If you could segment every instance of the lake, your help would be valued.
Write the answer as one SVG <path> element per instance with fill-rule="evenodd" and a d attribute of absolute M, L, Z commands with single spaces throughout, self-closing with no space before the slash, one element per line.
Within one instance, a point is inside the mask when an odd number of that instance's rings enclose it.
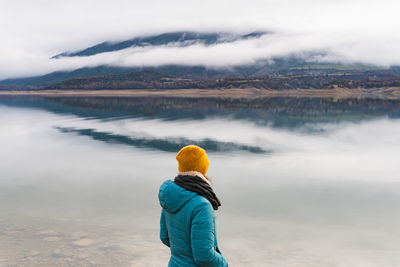
<path fill-rule="evenodd" d="M 95 97 L 0 96 L 0 266 L 167 266 L 170 251 L 158 240 L 160 208 L 157 197 L 159 185 L 166 179 L 173 179 L 177 172 L 176 154 L 182 146 L 193 143 L 206 148 L 210 160 L 209 174 L 223 206 L 216 213 L 220 247 L 231 266 L 352 266 L 400 266 L 400 128 L 400 101 L 372 99 L 269 98 L 259 99 L 223 99 Z"/>

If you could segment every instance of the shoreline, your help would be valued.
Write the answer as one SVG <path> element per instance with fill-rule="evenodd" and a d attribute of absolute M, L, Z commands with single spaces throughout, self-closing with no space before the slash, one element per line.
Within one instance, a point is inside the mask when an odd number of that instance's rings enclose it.
<path fill-rule="evenodd" d="M 45 90 L 29 91 L 20 90 L 16 91 L 8 90 L 0 90 L 0 96 L 3 95 L 24 96 L 22 95 L 32 96 L 36 95 L 41 96 L 83 96 L 106 97 L 151 97 L 208 98 L 243 99 L 270 98 L 278 97 L 311 98 L 324 98 L 337 99 L 360 98 L 391 99 L 396 100 L 400 100 L 400 88 L 396 87 L 391 87 L 387 88 L 376 88 L 370 89 L 358 88 L 354 89 L 344 88 L 322 89 L 284 89 L 280 90 L 262 89 L 173 89 L 135 89 L 101 90 Z"/>

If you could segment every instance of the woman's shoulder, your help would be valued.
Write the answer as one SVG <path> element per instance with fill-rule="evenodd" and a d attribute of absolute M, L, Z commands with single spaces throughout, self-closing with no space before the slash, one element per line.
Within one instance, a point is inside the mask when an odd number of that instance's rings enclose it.
<path fill-rule="evenodd" d="M 196 213 L 201 210 L 207 210 L 208 212 L 212 211 L 213 213 L 213 208 L 210 202 L 204 197 L 198 194 L 196 194 L 196 196 L 192 199 L 189 202 L 192 208 L 194 213 Z"/>
<path fill-rule="evenodd" d="M 195 222 L 201 222 L 202 224 L 206 224 L 213 225 L 215 218 L 215 214 L 212 206 L 210 202 L 202 196 L 198 195 L 190 201 L 191 209 L 191 214 L 190 219 L 192 223 Z"/>

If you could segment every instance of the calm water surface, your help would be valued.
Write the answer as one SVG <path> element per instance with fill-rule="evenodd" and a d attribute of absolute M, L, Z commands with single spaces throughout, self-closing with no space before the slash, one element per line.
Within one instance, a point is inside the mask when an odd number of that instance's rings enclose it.
<path fill-rule="evenodd" d="M 400 136 L 400 103 L 395 101 L 370 100 L 268 99 L 262 100 L 99 98 L 0 97 L 0 266 L 166 266 L 170 251 L 158 241 L 159 206 L 157 196 L 159 185 L 166 179 L 172 179 L 177 173 L 176 152 L 184 145 L 193 143 L 206 147 L 210 160 L 209 175 L 223 204 L 216 217 L 221 249 L 232 266 L 361 266 L 400 266 Z"/>

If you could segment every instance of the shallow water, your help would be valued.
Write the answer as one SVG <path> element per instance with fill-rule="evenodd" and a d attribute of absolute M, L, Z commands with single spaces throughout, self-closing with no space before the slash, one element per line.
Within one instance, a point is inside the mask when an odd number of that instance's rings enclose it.
<path fill-rule="evenodd" d="M 0 105 L 0 266 L 166 266 L 170 252 L 158 241 L 158 222 L 160 209 L 157 198 L 158 187 L 164 180 L 173 178 L 176 173 L 175 154 L 183 144 L 195 143 L 206 147 L 211 162 L 209 172 L 223 205 L 217 213 L 217 225 L 221 250 L 232 266 L 400 266 L 400 229 L 400 163 L 400 103 L 391 101 L 365 100 L 336 101 L 297 99 L 272 99 L 248 101 L 168 99 L 1 97 Z"/>

